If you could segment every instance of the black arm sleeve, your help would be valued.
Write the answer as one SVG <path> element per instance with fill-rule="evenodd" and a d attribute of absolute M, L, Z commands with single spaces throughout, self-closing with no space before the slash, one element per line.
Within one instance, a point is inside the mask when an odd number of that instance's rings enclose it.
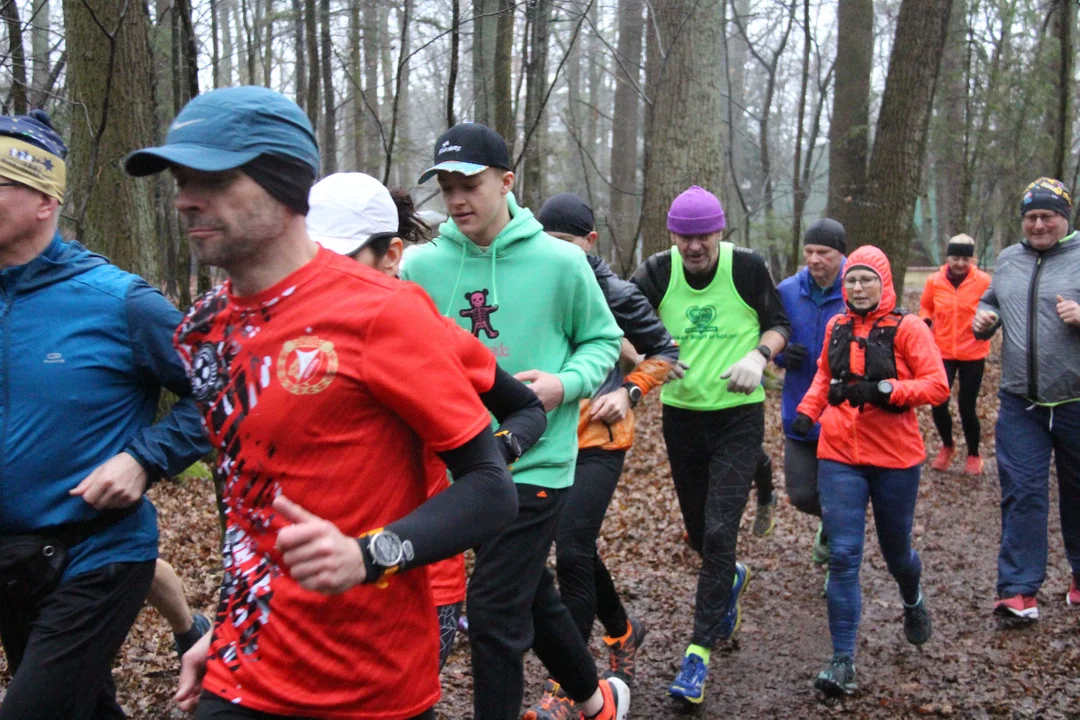
<path fill-rule="evenodd" d="M 758 314 L 761 333 L 772 330 L 781 334 L 787 342 L 791 336 L 791 326 L 768 268 L 764 260 L 755 252 L 746 248 L 736 247 L 732 260 L 732 275 L 736 290 L 744 301 Z"/>
<path fill-rule="evenodd" d="M 500 367 L 496 366 L 495 379 L 491 389 L 479 395 L 482 401 L 500 424 L 499 429 L 510 431 L 519 444 L 522 454 L 532 447 L 544 433 L 547 427 L 547 416 L 542 404 L 534 392 Z"/>
<path fill-rule="evenodd" d="M 667 290 L 670 280 L 672 268 L 671 251 L 667 250 L 656 254 L 648 258 L 635 272 L 631 278 L 631 282 L 638 286 L 654 310 L 658 310 L 660 304 Z"/>
<path fill-rule="evenodd" d="M 431 563 L 456 555 L 493 537 L 508 526 L 517 515 L 517 491 L 490 429 L 486 429 L 456 449 L 438 453 L 456 480 L 451 486 L 430 498 L 408 515 L 388 525 L 387 529 L 412 545 L 413 557 L 407 560 L 403 569 Z M 370 574 L 370 560 L 365 543 L 360 541 Z M 374 581 L 378 577 L 370 577 L 368 581 Z"/>

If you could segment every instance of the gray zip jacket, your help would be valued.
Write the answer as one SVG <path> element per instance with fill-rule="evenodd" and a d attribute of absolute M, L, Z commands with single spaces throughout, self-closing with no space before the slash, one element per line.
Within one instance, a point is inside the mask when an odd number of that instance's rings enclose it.
<path fill-rule="evenodd" d="M 1002 367 L 1001 389 L 1039 404 L 1052 405 L 1080 399 L 1080 328 L 1067 325 L 1056 313 L 1056 296 L 1080 302 L 1080 234 L 1075 230 L 1057 245 L 1045 251 L 1036 251 L 1024 240 L 1003 250 L 997 260 L 991 285 L 981 299 L 977 310 L 996 312 L 999 321 L 986 332 L 974 334 L 978 339 L 987 339 L 1003 326 Z"/>

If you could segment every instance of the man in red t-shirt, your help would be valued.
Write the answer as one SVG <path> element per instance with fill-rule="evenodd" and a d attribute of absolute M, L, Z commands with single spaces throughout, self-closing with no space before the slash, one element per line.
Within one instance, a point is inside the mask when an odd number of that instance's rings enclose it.
<path fill-rule="evenodd" d="M 304 216 L 319 157 L 310 123 L 296 104 L 265 88 L 240 87 L 199 95 L 177 116 L 162 147 L 135 152 L 125 160 L 128 172 L 139 177 L 169 168 L 179 183 L 178 207 L 199 260 L 226 269 L 230 279 L 198 301 L 177 330 L 176 346 L 187 366 L 210 439 L 218 449 L 217 478 L 222 485 L 226 520 L 223 585 L 214 630 L 185 656 L 177 701 L 200 719 L 303 717 L 403 720 L 435 717 L 431 709 L 439 697 L 435 612 L 425 568 L 413 568 L 459 553 L 500 531 L 516 514 L 515 493 L 485 411 L 458 358 L 445 352 L 449 332 L 425 294 L 415 286 L 394 281 L 314 244 L 306 233 Z M 457 481 L 429 500 L 421 452 L 425 445 L 438 453 Z"/>

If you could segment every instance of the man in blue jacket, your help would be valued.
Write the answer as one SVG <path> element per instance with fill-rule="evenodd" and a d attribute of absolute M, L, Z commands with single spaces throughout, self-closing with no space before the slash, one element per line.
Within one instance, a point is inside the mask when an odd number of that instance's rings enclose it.
<path fill-rule="evenodd" d="M 791 322 L 792 336 L 784 351 L 775 358 L 776 365 L 786 369 L 782 393 L 782 419 L 785 436 L 785 486 L 791 503 L 800 511 L 821 518 L 821 510 L 817 489 L 817 447 L 820 428 L 817 423 L 805 437 L 794 434 L 792 428 L 798 405 L 809 388 L 817 369 L 817 359 L 821 353 L 827 324 L 831 317 L 846 311 L 841 289 L 841 271 L 845 262 L 845 230 L 839 222 L 825 218 L 810 226 L 803 237 L 805 268 L 778 284 L 778 291 L 785 311 Z M 813 549 L 813 561 L 821 566 L 828 562 L 828 542 L 819 523 Z"/>
<path fill-rule="evenodd" d="M 148 594 L 157 555 L 156 512 L 143 493 L 156 479 L 178 472 L 209 451 L 188 379 L 170 341 L 182 315 L 143 279 L 123 271 L 74 242 L 64 242 L 56 229 L 65 187 L 67 149 L 42 111 L 27 116 L 0 116 L 0 347 L 4 370 L 0 377 L 0 588 L 0 637 L 13 675 L 0 709 L 0 720 L 35 718 L 122 718 L 111 677 L 111 663 Z M 162 421 L 153 423 L 162 386 L 183 397 Z"/>

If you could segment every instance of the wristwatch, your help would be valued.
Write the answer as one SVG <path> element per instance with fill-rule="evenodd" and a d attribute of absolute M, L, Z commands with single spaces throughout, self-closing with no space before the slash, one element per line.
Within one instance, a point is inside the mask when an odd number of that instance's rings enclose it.
<path fill-rule="evenodd" d="M 635 408 L 642 398 L 643 397 L 643 393 L 640 387 L 635 383 L 631 381 L 627 381 L 621 386 L 627 390 L 631 408 Z"/>
<path fill-rule="evenodd" d="M 393 574 L 402 568 L 404 564 L 415 557 L 411 542 L 401 540 L 397 534 L 387 529 L 379 529 L 359 539 L 362 550 L 366 550 L 366 554 L 370 560 L 375 570 L 380 571 L 377 578 L 368 578 L 369 582 L 373 580 Z"/>
<path fill-rule="evenodd" d="M 770 361 L 772 356 L 772 352 L 770 348 L 763 343 L 758 345 L 755 349 L 764 356 L 766 362 Z"/>
<path fill-rule="evenodd" d="M 893 388 L 893 384 L 888 380 L 881 380 L 877 386 L 878 391 L 884 395 L 888 396 L 892 394 Z"/>
<path fill-rule="evenodd" d="M 520 443 L 510 430 L 501 430 L 494 435 L 502 445 L 506 456 L 507 465 L 511 465 L 519 459 L 523 453 Z"/>

